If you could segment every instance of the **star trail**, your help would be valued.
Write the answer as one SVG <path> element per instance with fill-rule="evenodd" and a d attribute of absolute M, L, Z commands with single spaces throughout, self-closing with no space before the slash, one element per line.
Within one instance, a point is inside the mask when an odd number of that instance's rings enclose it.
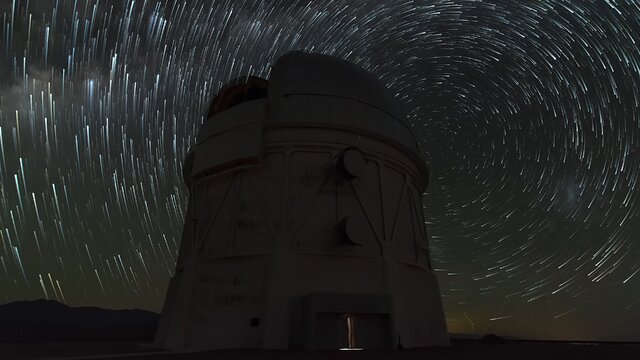
<path fill-rule="evenodd" d="M 309 1 L 1 0 L 0 15 L 0 302 L 46 298 L 70 304 L 120 308 L 137 307 L 159 312 L 177 255 L 188 193 L 181 179 L 181 164 L 216 92 L 230 79 L 247 74 L 267 78 L 274 61 L 287 51 L 300 50 L 336 56 L 360 65 L 383 80 L 409 110 L 408 120 L 429 160 L 431 177 L 425 200 L 431 252 L 440 283 L 450 332 L 483 334 L 489 332 L 518 336 L 561 339 L 640 340 L 636 330 L 640 307 L 640 2 L 629 0 L 568 1 L 490 0 Z"/>

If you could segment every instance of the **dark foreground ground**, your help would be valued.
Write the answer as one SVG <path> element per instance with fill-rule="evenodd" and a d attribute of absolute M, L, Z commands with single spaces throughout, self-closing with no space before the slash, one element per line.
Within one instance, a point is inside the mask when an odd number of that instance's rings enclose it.
<path fill-rule="evenodd" d="M 578 359 L 582 360 L 599 359 L 640 359 L 640 344 L 593 344 L 558 342 L 538 342 L 510 341 L 498 343 L 492 343 L 470 340 L 455 340 L 450 348 L 429 348 L 398 351 L 335 351 L 319 352 L 237 350 L 190 353 L 175 353 L 157 350 L 145 344 L 109 343 L 52 343 L 30 344 L 0 344 L 0 359 L 108 359 L 173 360 L 210 359 L 221 360 L 225 359 L 244 360 L 299 359 L 303 360 L 336 359 L 372 360 L 383 359 L 405 360 L 460 359 L 466 360 L 541 359 L 547 360 L 562 359 Z"/>

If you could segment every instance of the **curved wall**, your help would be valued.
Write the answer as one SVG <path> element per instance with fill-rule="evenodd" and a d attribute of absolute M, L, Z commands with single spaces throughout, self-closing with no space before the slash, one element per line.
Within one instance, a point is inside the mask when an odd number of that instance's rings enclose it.
<path fill-rule="evenodd" d="M 389 348 L 398 346 L 411 347 L 449 344 L 437 280 L 431 270 L 422 201 L 428 175 L 411 132 L 395 118 L 393 98 L 382 92 L 379 84 L 371 85 L 369 76 L 356 71 L 350 81 L 364 80 L 364 84 L 337 91 L 328 84 L 304 84 L 291 77 L 309 66 L 291 65 L 292 58 L 307 57 L 296 53 L 275 64 L 268 98 L 247 101 L 213 115 L 202 125 L 194 151 L 185 163 L 185 177 L 191 193 L 175 276 L 171 280 L 156 341 L 159 346 L 178 349 L 279 348 L 334 349 L 340 347 Z M 304 61 L 328 65 L 320 74 L 353 74 L 342 62 L 312 56 Z M 379 107 L 368 103 L 377 100 Z"/>

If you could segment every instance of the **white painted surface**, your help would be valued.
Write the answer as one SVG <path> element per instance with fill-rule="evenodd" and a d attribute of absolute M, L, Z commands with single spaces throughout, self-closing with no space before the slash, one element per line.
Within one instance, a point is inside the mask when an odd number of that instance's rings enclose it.
<path fill-rule="evenodd" d="M 393 100 L 369 77 L 338 61 L 298 54 L 287 56 L 274 67 L 268 98 L 247 102 L 212 116 L 204 125 L 196 148 L 190 188 L 191 194 L 177 269 L 168 291 L 157 341 L 158 346 L 176 349 L 269 348 L 344 348 L 346 319 L 351 319 L 351 336 L 359 347 L 397 347 L 399 338 L 405 348 L 449 344 L 437 281 L 430 267 L 421 196 L 427 182 L 426 166 L 420 159 L 413 136 L 394 116 L 401 114 Z M 323 82 L 289 84 L 307 71 L 309 66 L 322 68 Z M 341 157 L 347 152 L 358 151 L 348 155 L 349 177 L 337 167 Z M 349 75 L 348 82 L 336 77 Z M 354 242 L 345 241 L 346 232 Z"/>

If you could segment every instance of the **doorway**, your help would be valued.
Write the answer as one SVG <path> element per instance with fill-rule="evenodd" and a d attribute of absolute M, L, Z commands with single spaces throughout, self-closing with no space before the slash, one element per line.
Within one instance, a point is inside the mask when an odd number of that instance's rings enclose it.
<path fill-rule="evenodd" d="M 343 313 L 317 313 L 316 324 L 316 337 L 315 342 L 319 349 L 328 350 L 350 350 L 379 349 L 388 348 L 390 345 L 389 317 L 385 314 L 365 314 Z"/>

